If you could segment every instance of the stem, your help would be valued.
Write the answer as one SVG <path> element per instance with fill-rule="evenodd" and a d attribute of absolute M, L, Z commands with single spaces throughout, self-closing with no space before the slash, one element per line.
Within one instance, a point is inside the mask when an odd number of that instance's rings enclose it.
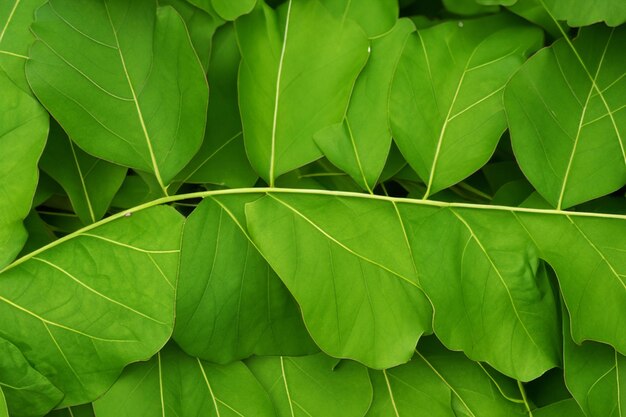
<path fill-rule="evenodd" d="M 530 407 L 525 391 L 524 387 L 522 382 L 518 380 L 517 383 L 519 389 L 526 409 L 528 413 L 529 417 L 533 417 L 533 414 L 530 408 Z"/>

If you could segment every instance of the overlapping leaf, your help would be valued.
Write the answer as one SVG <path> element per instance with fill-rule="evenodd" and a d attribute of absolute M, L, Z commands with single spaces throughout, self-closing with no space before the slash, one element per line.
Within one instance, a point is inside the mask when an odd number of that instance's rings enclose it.
<path fill-rule="evenodd" d="M 26 69 L 28 80 L 36 95 L 75 142 L 87 152 L 107 160 L 154 174 L 163 190 L 198 150 L 203 136 L 208 91 L 203 71 L 182 19 L 171 7 L 156 8 L 155 2 L 144 0 L 128 2 L 121 0 L 80 1 L 53 0 L 37 10 L 37 19 L 32 28 L 38 39 L 32 47 Z"/>
<path fill-rule="evenodd" d="M 174 288 L 178 265 L 182 219 L 172 208 L 155 207 L 95 228 L 85 230 L 58 241 L 15 262 L 0 272 L 0 315 L 3 319 L 0 336 L 17 346 L 35 369 L 46 377 L 66 395 L 60 405 L 71 405 L 93 400 L 104 392 L 128 363 L 150 357 L 165 343 L 172 330 L 174 314 Z"/>
<path fill-rule="evenodd" d="M 252 165 L 260 176 L 272 186 L 278 176 L 320 158 L 322 154 L 313 141 L 313 136 L 318 130 L 342 120 L 356 78 L 367 58 L 367 37 L 353 20 L 335 18 L 316 0 L 290 0 L 275 11 L 262 4 L 251 13 L 237 20 L 236 24 L 237 36 L 242 56 L 242 61 L 239 72 L 239 103 L 242 117 L 245 146 Z"/>
<path fill-rule="evenodd" d="M 542 32 L 510 16 L 497 15 L 484 18 L 459 22 L 447 22 L 419 31 L 408 39 L 394 79 L 390 101 L 390 118 L 395 140 L 407 161 L 427 186 L 425 197 L 450 186 L 465 178 L 484 165 L 492 154 L 500 137 L 506 128 L 506 120 L 502 103 L 502 93 L 507 80 L 523 62 L 525 57 L 541 45 Z"/>
<path fill-rule="evenodd" d="M 519 165 L 538 192 L 555 207 L 563 209 L 610 193 L 626 184 L 626 106 L 623 99 L 626 89 L 626 58 L 622 52 L 622 47 L 626 41 L 626 28 L 612 29 L 599 25 L 579 30 L 578 37 L 572 42 L 561 40 L 530 58 L 508 84 L 505 93 L 505 104 L 510 126 L 512 142 Z"/>

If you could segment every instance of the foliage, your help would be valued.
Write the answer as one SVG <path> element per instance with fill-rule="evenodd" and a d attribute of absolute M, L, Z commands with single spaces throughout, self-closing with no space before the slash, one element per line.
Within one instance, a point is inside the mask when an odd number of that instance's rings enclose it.
<path fill-rule="evenodd" d="M 626 85 L 626 10 L 622 0 L 446 0 L 439 2 L 380 0 L 158 0 L 9 0 L 0 6 L 0 417 L 315 416 L 619 417 L 626 411 Z"/>

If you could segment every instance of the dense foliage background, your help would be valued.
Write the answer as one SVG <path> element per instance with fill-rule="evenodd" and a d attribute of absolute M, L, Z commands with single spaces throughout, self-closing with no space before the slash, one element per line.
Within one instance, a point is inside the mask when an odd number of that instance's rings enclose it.
<path fill-rule="evenodd" d="M 0 416 L 194 417 L 215 416 L 316 416 L 620 417 L 626 415 L 626 7 L 624 0 L 267 0 L 0 0 Z"/>

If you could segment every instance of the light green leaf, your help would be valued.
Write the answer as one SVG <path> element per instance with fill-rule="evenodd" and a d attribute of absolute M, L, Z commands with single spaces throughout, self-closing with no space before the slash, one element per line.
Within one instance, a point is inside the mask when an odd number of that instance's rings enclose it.
<path fill-rule="evenodd" d="M 223 19 L 228 21 L 232 21 L 243 15 L 250 13 L 256 4 L 257 0 L 211 0 L 211 4 L 214 11 Z"/>
<path fill-rule="evenodd" d="M 569 25 L 574 27 L 590 25 L 599 22 L 604 22 L 609 26 L 616 27 L 626 22 L 626 3 L 622 0 L 605 0 L 599 1 L 577 0 L 539 0 L 545 4 L 555 18 L 559 20 L 566 20 Z"/>
<path fill-rule="evenodd" d="M 390 109 L 391 124 L 395 140 L 406 159 L 427 186 L 425 198 L 462 180 L 486 163 L 492 154 L 500 137 L 506 128 L 506 120 L 502 103 L 502 94 L 505 84 L 529 53 L 539 48 L 542 42 L 542 32 L 537 28 L 528 26 L 513 16 L 497 15 L 479 19 L 448 22 L 424 29 L 409 37 L 397 70 L 392 89 Z"/>
<path fill-rule="evenodd" d="M 512 143 L 519 165 L 538 192 L 555 207 L 562 209 L 605 195 L 622 187 L 626 182 L 626 106 L 623 98 L 626 88 L 626 57 L 621 49 L 626 41 L 626 28 L 611 29 L 600 25 L 579 30 L 577 39 L 572 42 L 561 39 L 528 60 L 507 85 L 504 97 L 510 127 Z"/>
<path fill-rule="evenodd" d="M 238 416 L 253 417 L 273 417 L 275 414 L 267 394 L 243 363 L 235 362 L 228 365 L 214 365 L 186 355 L 175 344 L 171 343 L 149 361 L 129 366 L 108 392 L 93 404 L 98 417 L 234 417 Z"/>
<path fill-rule="evenodd" d="M 3 319 L 0 335 L 18 347 L 35 369 L 46 377 L 66 395 L 60 406 L 79 404 L 93 400 L 104 392 L 128 363 L 150 357 L 162 346 L 172 333 L 174 314 L 174 288 L 178 266 L 182 217 L 169 207 L 156 207 L 134 213 L 129 212 L 110 217 L 101 225 L 84 228 L 14 262 L 0 272 L 0 315 Z"/>
<path fill-rule="evenodd" d="M 262 253 L 296 299 L 302 310 L 304 321 L 311 335 L 320 348 L 329 355 L 355 359 L 370 367 L 382 369 L 408 361 L 420 335 L 430 330 L 431 307 L 420 286 L 416 267 L 412 260 L 409 243 L 399 212 L 391 204 L 357 199 L 324 198 L 312 195 L 271 195 L 246 205 L 246 214 L 249 232 Z"/>
<path fill-rule="evenodd" d="M 486 361 L 499 371 L 524 381 L 532 380 L 559 363 L 559 323 L 555 301 L 544 266 L 539 262 L 539 253 L 512 213 L 457 209 L 443 210 L 417 210 L 413 205 L 399 205 L 420 274 L 420 281 L 435 310 L 433 324 L 435 332 L 448 348 L 463 351 L 473 360 Z"/>
<path fill-rule="evenodd" d="M 410 19 L 401 19 L 391 31 L 384 36 L 371 41 L 371 50 L 368 62 L 356 81 L 345 118 L 342 123 L 330 126 L 315 134 L 315 141 L 327 158 L 335 165 L 346 172 L 365 190 L 372 192 L 385 165 L 391 142 L 391 132 L 388 121 L 389 105 L 389 97 L 392 79 L 401 53 L 408 36 L 415 28 Z"/>
<path fill-rule="evenodd" d="M 152 175 L 138 171 L 136 172 L 130 171 L 118 192 L 113 199 L 111 203 L 112 207 L 127 209 L 144 204 L 157 199 L 162 196 L 162 191 Z"/>
<path fill-rule="evenodd" d="M 110 163 L 87 154 L 75 145 L 56 122 L 52 122 L 46 147 L 40 161 L 40 168 L 61 185 L 70 198 L 74 210 L 84 224 L 89 224 L 101 219 L 105 214 L 114 196 L 121 186 L 126 176 L 127 168 Z"/>
<path fill-rule="evenodd" d="M 87 152 L 105 160 L 153 173 L 164 192 L 170 181 L 189 161 L 201 144 L 205 123 L 208 91 L 202 67 L 192 46 L 182 18 L 169 6 L 156 9 L 155 2 L 148 0 L 131 1 L 117 0 L 82 1 L 54 0 L 37 10 L 37 19 L 32 28 L 38 39 L 32 46 L 26 68 L 28 80 L 36 95 L 76 143 Z"/>
<path fill-rule="evenodd" d="M 242 58 L 239 74 L 239 101 L 243 125 L 245 146 L 252 165 L 260 176 L 272 186 L 278 176 L 320 158 L 321 152 L 314 143 L 313 136 L 318 130 L 343 119 L 355 79 L 366 61 L 368 46 L 366 36 L 355 22 L 348 19 L 341 20 L 332 16 L 318 0 L 290 0 L 275 11 L 265 5 L 256 8 L 252 13 L 237 20 L 235 25 Z"/>
<path fill-rule="evenodd" d="M 0 388 L 3 390 L 7 405 L 12 417 L 38 417 L 49 411 L 62 399 L 63 395 L 48 379 L 32 368 L 17 347 L 7 341 L 0 339 Z"/>
<path fill-rule="evenodd" d="M 474 0 L 442 0 L 445 7 L 449 12 L 463 16 L 472 16 L 497 12 L 499 8 L 495 5 L 489 4 L 486 2 Z"/>
<path fill-rule="evenodd" d="M 24 221 L 24 225 L 28 234 L 28 238 L 22 249 L 19 256 L 22 256 L 50 243 L 57 239 L 50 226 L 44 222 L 36 210 L 33 209 L 29 214 Z"/>
<path fill-rule="evenodd" d="M 351 361 L 340 361 L 322 354 L 299 357 L 253 357 L 245 363 L 269 394 L 278 417 L 360 417 L 364 416 L 372 400 L 372 390 L 366 367 Z"/>
<path fill-rule="evenodd" d="M 248 161 L 243 141 L 242 129 L 237 96 L 237 73 L 241 58 L 238 48 L 233 24 L 227 24 L 217 31 L 214 38 L 208 75 L 210 90 L 210 96 L 204 140 L 200 149 L 191 161 L 177 177 L 177 181 L 195 183 L 211 183 L 235 188 L 253 186 L 258 177 Z"/>
<path fill-rule="evenodd" d="M 44 148 L 48 131 L 48 115 L 42 107 L 34 99 L 19 88 L 0 70 L 0 138 L 0 176 L 2 183 L 0 190 L 0 268 L 10 262 L 20 251 L 27 238 L 25 229 L 22 223 L 30 211 L 38 180 L 37 162 Z"/>
<path fill-rule="evenodd" d="M 192 5 L 187 0 L 158 0 L 158 4 L 162 6 L 167 5 L 172 6 L 181 16 L 185 22 L 190 39 L 195 50 L 205 71 L 207 70 L 212 47 L 212 39 L 215 32 L 224 22 L 219 18 Z"/>
<path fill-rule="evenodd" d="M 587 417 L 622 417 L 623 410 L 626 410 L 626 393 L 623 392 L 623 388 L 626 384 L 626 357 L 616 352 L 612 347 L 602 344 L 591 342 L 585 342 L 580 345 L 575 344 L 569 334 L 570 322 L 566 312 L 564 312 L 563 335 L 563 362 L 566 385 Z"/>
<path fill-rule="evenodd" d="M 332 13 L 339 18 L 348 18 L 353 20 L 359 24 L 367 34 L 369 38 L 375 38 L 381 36 L 393 28 L 398 18 L 399 10 L 399 6 L 397 0 L 361 0 L 357 1 L 347 0 L 321 0 L 322 4 Z"/>
<path fill-rule="evenodd" d="M 241 195 L 205 199 L 188 218 L 184 229 L 180 272 L 177 291 L 177 318 L 173 338 L 187 353 L 218 363 L 226 363 L 249 357 L 253 354 L 268 355 L 288 354 L 297 355 L 312 353 L 318 350 L 311 340 L 303 324 L 300 312 L 292 297 L 249 239 L 243 211 L 244 204 L 258 199 L 257 195 Z"/>
<path fill-rule="evenodd" d="M 35 39 L 29 28 L 34 19 L 35 10 L 45 2 L 45 0 L 7 0 L 0 3 L 0 67 L 16 85 L 26 92 L 31 93 L 26 78 L 24 71 L 25 64 L 28 58 L 28 49 Z"/>

